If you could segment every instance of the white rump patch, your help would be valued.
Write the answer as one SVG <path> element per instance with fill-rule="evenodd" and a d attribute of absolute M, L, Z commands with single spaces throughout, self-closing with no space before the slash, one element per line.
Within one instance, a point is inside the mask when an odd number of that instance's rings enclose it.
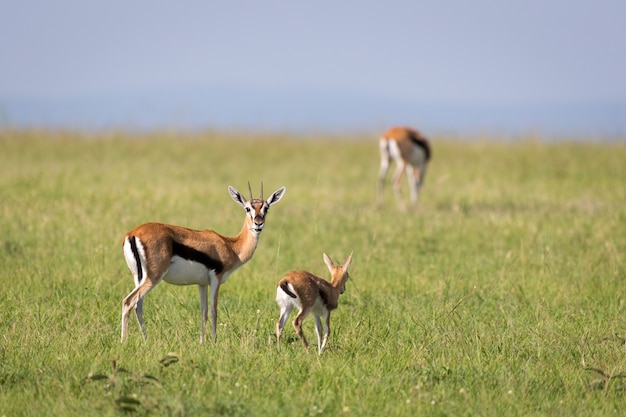
<path fill-rule="evenodd" d="M 144 247 L 142 243 L 139 239 L 135 237 L 135 240 L 138 254 L 140 259 L 137 260 L 131 246 L 130 237 L 127 237 L 124 242 L 123 249 L 124 254 L 127 265 L 132 274 L 134 278 L 135 286 L 139 286 L 138 275 L 139 271 L 138 268 L 138 260 L 141 267 L 142 271 L 142 280 L 146 278 L 145 259 L 145 251 Z"/>
<path fill-rule="evenodd" d="M 280 308 L 291 306 L 292 307 L 296 307 L 301 311 L 301 303 L 299 298 L 293 298 L 288 294 L 279 286 L 277 286 L 276 295 L 276 301 Z M 291 283 L 288 283 L 289 290 L 294 294 L 298 295 L 297 294 L 294 288 Z"/>

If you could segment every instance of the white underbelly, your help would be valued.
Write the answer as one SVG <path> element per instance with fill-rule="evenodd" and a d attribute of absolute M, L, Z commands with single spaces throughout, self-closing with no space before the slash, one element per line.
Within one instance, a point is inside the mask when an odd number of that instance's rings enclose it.
<path fill-rule="evenodd" d="M 420 167 L 420 168 L 424 166 L 426 162 L 426 155 L 423 149 L 420 148 L 416 146 L 414 149 L 409 162 L 412 166 L 416 167 Z"/>
<path fill-rule="evenodd" d="M 327 307 L 324 304 L 321 298 L 319 296 L 316 300 L 316 301 L 311 310 L 311 312 L 315 315 L 319 317 L 325 317 L 328 311 Z"/>
<path fill-rule="evenodd" d="M 210 270 L 203 264 L 189 260 L 174 255 L 169 268 L 163 276 L 163 280 L 168 283 L 175 285 L 210 285 L 210 278 L 215 275 L 214 270 Z"/>

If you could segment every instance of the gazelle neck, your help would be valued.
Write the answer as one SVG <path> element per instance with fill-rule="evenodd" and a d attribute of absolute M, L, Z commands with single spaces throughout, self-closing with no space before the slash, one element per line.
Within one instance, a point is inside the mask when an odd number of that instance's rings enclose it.
<path fill-rule="evenodd" d="M 345 292 L 345 290 L 348 279 L 347 273 L 344 273 L 342 270 L 342 274 L 339 278 L 335 279 L 334 275 L 330 283 L 335 290 L 337 295 L 337 297 Z"/>
<path fill-rule="evenodd" d="M 256 232 L 252 230 L 252 223 L 248 216 L 246 219 L 239 234 L 232 238 L 233 242 L 233 248 L 242 264 L 251 259 L 256 249 L 261 232 Z"/>

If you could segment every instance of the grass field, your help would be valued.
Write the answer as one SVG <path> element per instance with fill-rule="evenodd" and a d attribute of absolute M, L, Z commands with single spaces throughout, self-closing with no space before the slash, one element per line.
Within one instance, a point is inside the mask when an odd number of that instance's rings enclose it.
<path fill-rule="evenodd" d="M 116 132 L 88 135 L 57 132 L 0 132 L 0 416 L 168 415 L 281 416 L 345 415 L 360 416 L 574 416 L 618 416 L 626 412 L 626 143 L 571 142 L 432 139 L 434 155 L 417 212 L 399 213 L 389 192 L 384 209 L 374 209 L 378 161 L 376 137 L 310 137 L 291 140 L 287 135 L 211 133 L 178 136 L 167 132 L 142 135 Z M 123 233 L 142 222 L 159 221 L 234 235 L 240 230 L 245 212 L 228 197 L 228 184 L 246 192 L 249 179 L 256 195 L 262 180 L 267 194 L 286 185 L 285 197 L 270 211 L 255 257 L 221 286 L 217 342 L 199 345 L 200 312 L 196 288 L 159 285 L 146 297 L 144 308 L 149 340 L 144 342 L 133 318 L 127 343 L 119 343 L 121 300 L 134 286 L 120 249 Z M 321 254 L 325 251 L 339 262 L 354 250 L 350 281 L 331 320 L 333 334 L 320 358 L 314 346 L 306 352 L 289 323 L 279 352 L 274 337 L 278 308 L 274 302 L 276 281 L 290 269 L 306 269 L 327 277 Z M 310 341 L 316 341 L 310 317 L 304 327 Z"/>

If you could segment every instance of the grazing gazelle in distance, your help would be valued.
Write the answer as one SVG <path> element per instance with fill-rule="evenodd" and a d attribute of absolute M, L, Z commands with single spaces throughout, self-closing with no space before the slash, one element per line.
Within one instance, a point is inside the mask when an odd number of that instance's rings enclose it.
<path fill-rule="evenodd" d="M 212 340 L 216 338 L 217 304 L 220 285 L 224 284 L 231 273 L 251 259 L 256 249 L 259 237 L 265 225 L 265 219 L 269 208 L 283 197 L 286 187 L 279 188 L 267 200 L 263 200 L 263 187 L 261 183 L 261 199 L 253 199 L 249 182 L 250 199 L 246 200 L 239 191 L 229 185 L 228 190 L 233 200 L 244 208 L 246 214 L 243 226 L 239 234 L 233 237 L 228 237 L 211 230 L 200 231 L 162 223 L 146 223 L 131 230 L 123 237 L 123 250 L 127 264 L 134 277 L 135 287 L 122 301 L 122 324 L 121 339 L 124 340 L 127 334 L 130 311 L 134 309 L 145 340 L 146 337 L 142 308 L 145 295 L 162 280 L 175 285 L 197 285 L 199 294 L 201 309 L 201 324 L 200 343 L 204 341 L 208 316 L 207 295 L 210 286 L 210 296 L 212 327 Z"/>
<path fill-rule="evenodd" d="M 393 176 L 393 188 L 397 203 L 400 209 L 404 209 L 405 205 L 401 193 L 402 175 L 405 170 L 408 179 L 411 203 L 415 206 L 417 202 L 419 194 L 425 175 L 427 166 L 431 156 L 431 149 L 427 138 L 417 131 L 406 127 L 392 127 L 381 136 L 379 142 L 381 160 L 380 165 L 378 193 L 378 205 L 381 206 L 383 202 L 385 181 L 390 164 L 393 160 L 396 164 L 395 172 Z"/>
<path fill-rule="evenodd" d="M 320 355 L 326 344 L 330 333 L 330 312 L 338 307 L 338 301 L 339 295 L 344 293 L 346 283 L 349 278 L 348 268 L 352 259 L 352 252 L 343 265 L 335 265 L 325 252 L 323 258 L 326 265 L 331 274 L 331 282 L 306 271 L 292 271 L 288 273 L 279 281 L 276 292 L 276 300 L 280 308 L 280 317 L 276 325 L 277 343 L 279 349 L 282 331 L 289 316 L 295 306 L 299 311 L 293 322 L 294 329 L 305 347 L 308 348 L 308 343 L 302 331 L 302 325 L 303 321 L 309 313 L 313 314 L 318 342 L 318 355 Z M 323 327 L 320 318 L 324 318 L 325 326 L 323 340 L 322 335 Z"/>

